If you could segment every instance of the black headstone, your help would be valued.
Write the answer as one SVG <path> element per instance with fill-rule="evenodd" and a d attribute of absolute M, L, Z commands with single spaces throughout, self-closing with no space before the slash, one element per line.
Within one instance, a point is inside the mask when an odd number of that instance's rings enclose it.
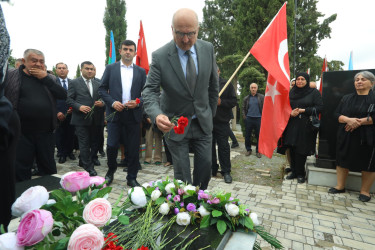
<path fill-rule="evenodd" d="M 344 95 L 352 93 L 355 91 L 354 84 L 354 76 L 358 73 L 366 70 L 353 70 L 349 71 L 339 71 L 323 72 L 323 88 L 322 95 L 324 107 L 321 117 L 321 126 L 319 132 L 319 140 L 318 155 L 316 161 L 316 167 L 335 169 L 336 165 L 335 161 L 336 157 L 336 140 L 338 125 L 338 121 L 334 117 L 334 113 L 340 101 Z M 367 69 L 375 75 L 375 69 Z"/>

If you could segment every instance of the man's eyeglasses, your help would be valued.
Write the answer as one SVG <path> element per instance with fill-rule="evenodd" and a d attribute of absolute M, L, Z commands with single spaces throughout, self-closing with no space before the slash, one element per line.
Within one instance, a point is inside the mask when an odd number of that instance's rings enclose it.
<path fill-rule="evenodd" d="M 176 36 L 180 39 L 183 39 L 185 35 L 190 39 L 194 37 L 196 33 L 196 31 L 185 33 L 179 31 L 175 31 Z"/>

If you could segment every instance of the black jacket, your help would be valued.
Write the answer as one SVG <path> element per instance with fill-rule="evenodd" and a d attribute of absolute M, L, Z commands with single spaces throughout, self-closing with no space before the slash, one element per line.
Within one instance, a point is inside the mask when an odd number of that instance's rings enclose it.
<path fill-rule="evenodd" d="M 244 98 L 242 105 L 242 113 L 243 117 L 246 117 L 248 112 L 249 106 L 249 98 L 251 94 L 250 94 Z M 261 93 L 256 93 L 255 97 L 256 96 L 257 96 L 259 108 L 260 113 L 262 114 L 264 99 L 264 95 L 260 94 Z"/>
<path fill-rule="evenodd" d="M 223 123 L 228 123 L 233 117 L 232 108 L 236 106 L 237 102 L 237 98 L 235 90 L 232 84 L 229 84 L 225 90 L 220 97 L 221 101 L 221 105 L 217 106 L 217 110 L 215 115 L 213 119 L 214 124 L 218 122 Z M 224 78 L 219 78 L 219 86 L 220 90 L 224 87 L 227 81 L 228 80 L 222 79 Z"/>

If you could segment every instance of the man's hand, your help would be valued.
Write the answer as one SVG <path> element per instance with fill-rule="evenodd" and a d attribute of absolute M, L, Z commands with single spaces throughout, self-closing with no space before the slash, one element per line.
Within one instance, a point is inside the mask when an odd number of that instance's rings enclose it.
<path fill-rule="evenodd" d="M 58 120 L 60 121 L 64 121 L 66 117 L 65 116 L 62 112 L 58 112 L 57 115 Z"/>
<path fill-rule="evenodd" d="M 99 107 L 103 107 L 104 105 L 105 104 L 101 101 L 95 101 L 94 106 Z"/>
<path fill-rule="evenodd" d="M 125 107 L 121 102 L 117 101 L 115 101 L 112 106 L 115 110 L 121 112 Z"/>
<path fill-rule="evenodd" d="M 133 100 L 131 100 L 129 101 L 124 105 L 129 109 L 133 109 L 137 107 L 139 105 Z"/>
<path fill-rule="evenodd" d="M 90 112 L 91 111 L 91 107 L 83 105 L 81 106 L 80 106 L 79 110 L 84 113 L 86 114 Z"/>
<path fill-rule="evenodd" d="M 170 131 L 175 125 L 174 124 L 170 122 L 169 118 L 165 115 L 163 114 L 159 114 L 156 118 L 156 124 L 159 129 L 160 130 L 165 133 Z"/>
<path fill-rule="evenodd" d="M 39 79 L 42 79 L 48 75 L 47 71 L 42 69 L 36 68 L 31 68 L 29 71 L 30 75 L 31 75 Z"/>

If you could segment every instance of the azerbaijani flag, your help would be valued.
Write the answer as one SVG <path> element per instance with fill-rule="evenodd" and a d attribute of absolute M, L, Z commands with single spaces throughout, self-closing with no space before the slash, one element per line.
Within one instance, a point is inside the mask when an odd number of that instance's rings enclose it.
<path fill-rule="evenodd" d="M 348 70 L 353 70 L 353 51 L 351 51 L 350 54 L 349 63 Z"/>
<path fill-rule="evenodd" d="M 116 62 L 116 57 L 115 46 L 113 32 L 111 29 L 110 38 L 110 46 L 109 55 L 108 64 L 110 64 Z"/>

